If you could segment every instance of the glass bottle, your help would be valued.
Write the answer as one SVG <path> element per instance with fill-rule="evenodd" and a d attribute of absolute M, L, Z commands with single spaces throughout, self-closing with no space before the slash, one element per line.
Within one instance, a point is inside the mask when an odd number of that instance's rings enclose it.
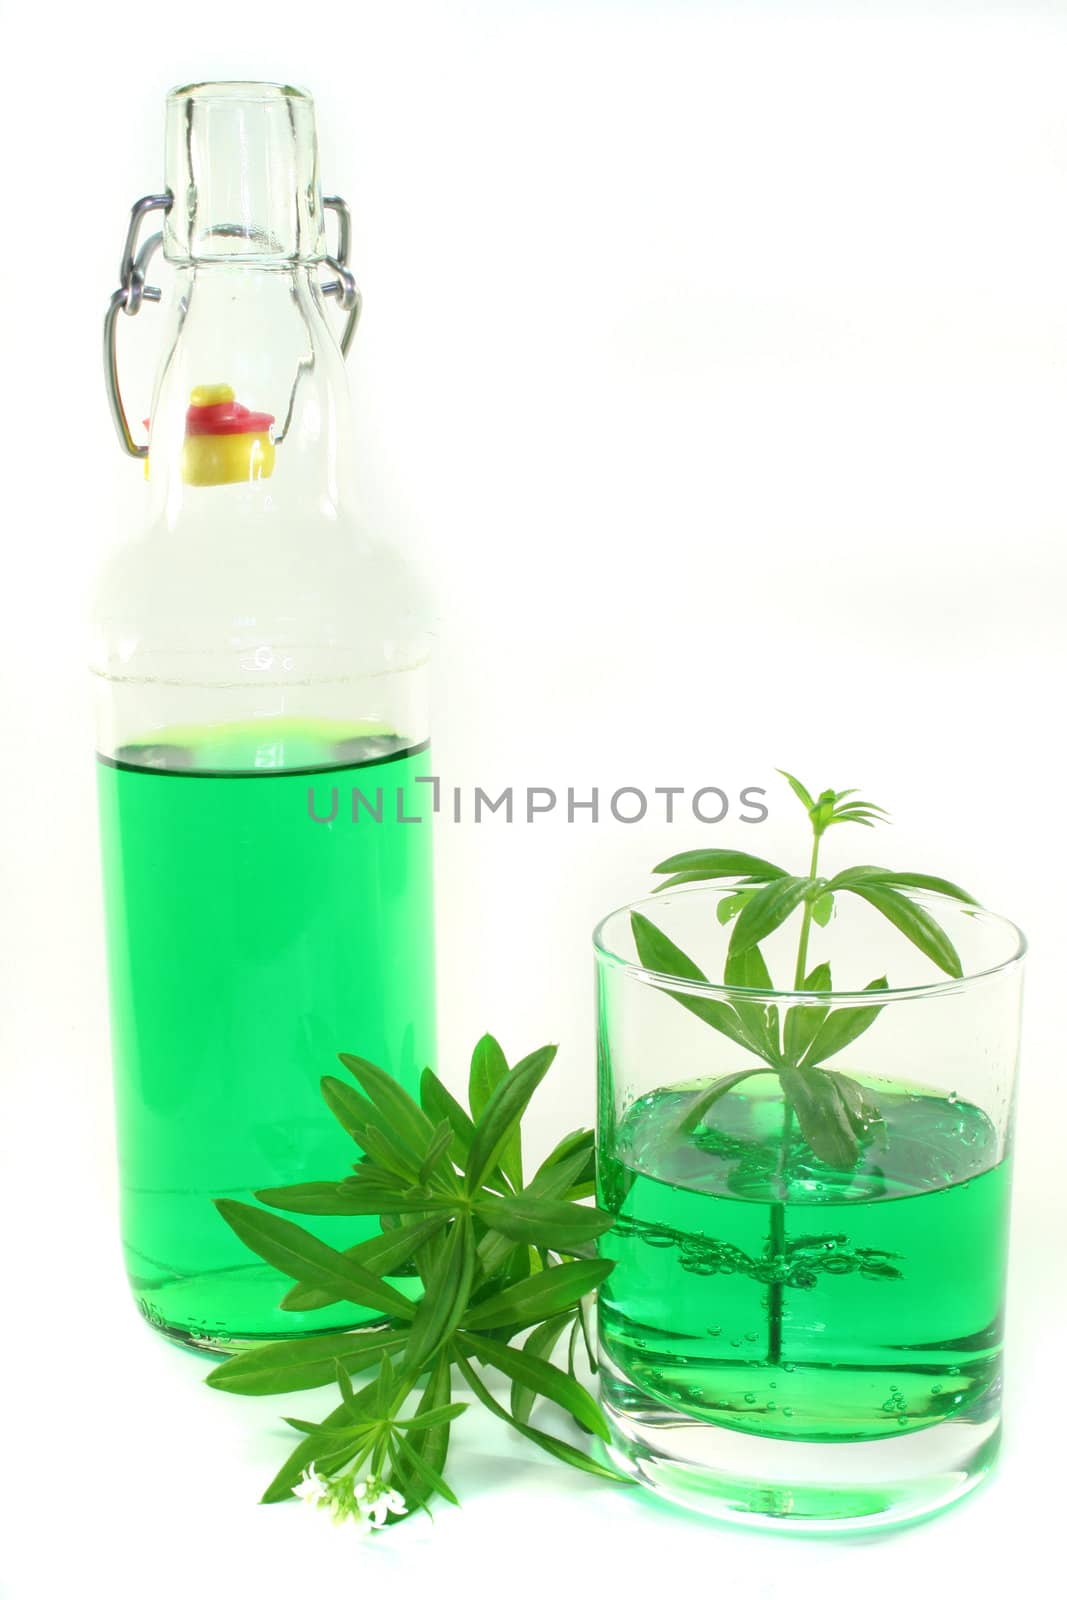
<path fill-rule="evenodd" d="M 142 530 L 109 561 L 97 594 L 94 636 L 100 817 L 110 985 L 123 1245 L 131 1287 L 142 1314 L 169 1337 L 210 1350 L 367 1322 L 377 1315 L 346 1303 L 280 1310 L 289 1281 L 249 1253 L 213 1209 L 216 1196 L 251 1200 L 260 1188 L 345 1176 L 358 1152 L 324 1107 L 319 1083 L 346 1050 L 386 1067 L 409 1091 L 435 1055 L 431 857 L 423 600 L 404 562 L 360 520 L 345 369 L 326 296 L 335 293 L 356 312 L 343 203 L 338 254 L 328 256 L 312 102 L 304 92 L 270 84 L 205 84 L 174 91 L 167 100 L 166 193 L 139 203 L 107 326 L 113 407 L 128 451 L 146 456 L 148 506 Z M 160 296 L 143 281 L 155 239 L 135 255 L 136 224 L 153 207 L 163 210 L 162 251 L 175 270 L 146 450 L 133 444 L 117 390 L 114 318 Z M 340 1246 L 355 1242 L 363 1219 L 315 1219 L 315 1232 Z"/>

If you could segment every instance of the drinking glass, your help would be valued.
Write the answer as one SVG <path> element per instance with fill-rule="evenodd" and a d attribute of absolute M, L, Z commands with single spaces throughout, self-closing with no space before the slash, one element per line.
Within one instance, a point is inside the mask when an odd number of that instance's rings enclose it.
<path fill-rule="evenodd" d="M 840 1530 L 906 1523 L 944 1507 L 977 1485 L 994 1464 L 1000 1436 L 1003 1315 L 1024 938 L 1011 922 L 938 894 L 912 895 L 937 917 L 959 952 L 964 976 L 949 979 L 864 902 L 844 895 L 812 961 L 832 960 L 831 991 L 751 990 L 648 970 L 637 957 L 631 914 L 647 918 L 702 974 L 722 972 L 731 930 L 722 901 L 738 887 L 698 885 L 650 898 L 606 916 L 594 934 L 598 1006 L 598 1202 L 618 1219 L 599 1247 L 616 1264 L 599 1297 L 600 1380 L 615 1464 L 665 1497 L 735 1522 Z M 819 1065 L 824 1100 L 808 1118 L 863 1105 L 856 1159 L 816 1156 L 781 1079 L 744 1041 L 759 1026 L 793 1045 L 807 1037 L 846 1041 Z M 761 945 L 771 971 L 791 971 L 796 928 L 787 924 Z M 866 984 L 885 974 L 890 985 L 873 996 Z"/>

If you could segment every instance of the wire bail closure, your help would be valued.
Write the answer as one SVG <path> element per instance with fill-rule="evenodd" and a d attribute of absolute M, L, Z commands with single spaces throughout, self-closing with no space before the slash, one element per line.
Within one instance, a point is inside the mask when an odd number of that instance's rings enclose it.
<path fill-rule="evenodd" d="M 146 459 L 149 445 L 135 443 L 122 397 L 117 354 L 117 326 L 119 313 L 136 316 L 145 300 L 159 303 L 162 290 L 146 282 L 149 266 L 162 241 L 162 230 L 152 234 L 137 248 L 143 219 L 154 211 L 168 212 L 174 198 L 169 192 L 141 197 L 132 207 L 120 269 L 119 287 L 112 293 L 105 316 L 103 346 L 105 385 L 109 406 L 122 449 L 133 458 Z M 362 297 L 347 263 L 351 234 L 351 219 L 347 203 L 337 195 L 323 198 L 323 209 L 333 211 L 338 219 L 338 239 L 335 254 L 325 256 L 325 262 L 337 276 L 319 285 L 324 297 L 335 298 L 346 317 L 340 338 L 341 355 L 347 356 L 362 310 Z"/>

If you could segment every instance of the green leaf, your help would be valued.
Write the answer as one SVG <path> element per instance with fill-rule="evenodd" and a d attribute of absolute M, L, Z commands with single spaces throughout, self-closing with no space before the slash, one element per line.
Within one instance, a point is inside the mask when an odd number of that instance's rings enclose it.
<path fill-rule="evenodd" d="M 414 1509 L 423 1504 L 436 1492 L 458 1505 L 455 1496 L 441 1477 L 448 1453 L 450 1438 L 450 1419 L 446 1418 L 420 1432 L 408 1446 L 423 1468 L 420 1477 L 421 1489 L 413 1484 L 403 1491 L 409 1506 Z M 451 1354 L 446 1346 L 437 1358 L 415 1413 L 416 1420 L 430 1413 L 439 1413 L 449 1407 L 451 1400 Z"/>
<path fill-rule="evenodd" d="M 493 1036 L 487 1033 L 477 1042 L 472 1056 L 469 1078 L 469 1099 L 471 1115 L 476 1125 L 482 1117 L 494 1092 L 509 1077 L 509 1068 L 502 1048 Z M 499 1163 L 505 1177 L 514 1188 L 522 1188 L 521 1130 L 517 1126 L 505 1145 Z"/>
<path fill-rule="evenodd" d="M 517 1419 L 501 1406 L 478 1376 L 470 1362 L 460 1356 L 459 1365 L 473 1393 L 491 1413 L 507 1423 L 523 1436 L 557 1459 L 595 1476 L 628 1486 L 632 1484 L 633 1480 L 595 1460 L 580 1450 Z"/>
<path fill-rule="evenodd" d="M 978 906 L 979 902 L 965 890 L 949 880 L 936 876 L 918 873 L 903 873 L 892 871 L 884 881 L 891 887 L 899 889 L 913 889 L 940 894 L 972 906 Z"/>
<path fill-rule="evenodd" d="M 730 950 L 724 968 L 724 983 L 730 987 L 748 988 L 762 992 L 774 992 L 774 985 L 762 953 L 756 945 L 741 951 Z"/>
<path fill-rule="evenodd" d="M 342 1126 L 373 1161 L 392 1177 L 399 1176 L 412 1182 L 418 1174 L 424 1147 L 407 1141 L 402 1134 L 372 1102 L 343 1081 L 329 1076 L 323 1076 L 320 1087 L 326 1104 Z"/>
<path fill-rule="evenodd" d="M 522 1348 L 525 1353 L 533 1357 L 549 1360 L 561 1335 L 575 1317 L 573 1312 L 565 1312 L 547 1320 L 532 1330 L 523 1343 Z M 528 1422 L 536 1396 L 535 1391 L 513 1379 L 510 1397 L 511 1411 L 514 1418 L 523 1423 Z"/>
<path fill-rule="evenodd" d="M 229 1199 L 218 1199 L 214 1203 L 221 1216 L 247 1247 L 278 1270 L 300 1282 L 306 1281 L 313 1286 L 328 1291 L 337 1298 L 407 1319 L 412 1315 L 411 1305 L 399 1292 L 292 1222 L 241 1202 Z"/>
<path fill-rule="evenodd" d="M 308 1420 L 284 1415 L 281 1420 L 290 1428 L 309 1437 L 313 1437 L 321 1452 L 337 1451 L 344 1445 L 347 1454 L 353 1454 L 359 1439 L 367 1437 L 374 1426 L 374 1421 L 334 1428 Z"/>
<path fill-rule="evenodd" d="M 439 1122 L 430 1145 L 418 1174 L 419 1184 L 427 1184 L 434 1170 L 448 1154 L 455 1136 L 447 1118 Z M 452 1171 L 451 1162 L 447 1162 L 447 1170 Z"/>
<path fill-rule="evenodd" d="M 872 1025 L 883 1007 L 875 1006 L 838 1007 L 829 1012 L 815 1032 L 800 1065 L 804 1068 L 812 1068 L 848 1046 Z M 866 985 L 866 992 L 885 991 L 889 986 L 884 976 Z"/>
<path fill-rule="evenodd" d="M 205 1381 L 211 1388 L 228 1393 L 252 1396 L 286 1393 L 319 1387 L 334 1381 L 336 1362 L 342 1362 L 347 1372 L 356 1372 L 376 1364 L 384 1352 L 394 1352 L 403 1346 L 407 1335 L 390 1328 L 283 1340 L 235 1355 L 208 1373 Z"/>
<path fill-rule="evenodd" d="M 706 984 L 708 980 L 698 966 L 657 927 L 640 913 L 631 912 L 631 924 L 639 961 L 645 970 L 668 977 L 680 978 L 689 982 Z M 672 999 L 710 1026 L 747 1050 L 753 1047 L 740 1017 L 732 1006 L 708 997 L 671 989 L 666 991 Z"/>
<path fill-rule="evenodd" d="M 653 885 L 652 894 L 658 894 L 695 883 L 708 881 L 707 875 L 698 870 L 679 872 Z"/>
<path fill-rule="evenodd" d="M 900 1269 L 893 1267 L 889 1262 L 871 1259 L 863 1262 L 860 1270 L 863 1277 L 881 1277 L 900 1280 L 904 1275 Z"/>
<path fill-rule="evenodd" d="M 580 1127 L 561 1138 L 542 1162 L 538 1170 L 542 1172 L 581 1151 L 585 1153 L 592 1163 L 595 1156 L 595 1135 L 593 1129 Z"/>
<path fill-rule="evenodd" d="M 466 1176 L 469 1193 L 475 1193 L 500 1163 L 522 1118 L 530 1099 L 551 1065 L 557 1050 L 555 1044 L 541 1048 L 523 1059 L 492 1092 L 477 1123 Z"/>
<path fill-rule="evenodd" d="M 830 888 L 850 888 L 857 884 L 865 882 L 897 889 L 914 889 L 940 894 L 974 906 L 979 904 L 968 892 L 949 880 L 927 874 L 904 872 L 870 866 L 856 866 L 845 870 L 830 881 Z"/>
<path fill-rule="evenodd" d="M 453 1131 L 455 1159 L 461 1167 L 465 1167 L 474 1135 L 474 1125 L 467 1113 L 431 1069 L 427 1068 L 423 1073 L 420 1085 L 420 1097 L 423 1109 L 436 1124 L 447 1119 Z"/>
<path fill-rule="evenodd" d="M 404 1214 L 419 1215 L 434 1213 L 451 1213 L 455 1208 L 455 1198 L 429 1194 L 414 1187 L 408 1189 L 390 1188 L 356 1179 L 345 1180 L 344 1189 L 349 1202 L 349 1209 L 345 1214 L 358 1215 L 395 1216 Z"/>
<path fill-rule="evenodd" d="M 434 1126 L 417 1103 L 390 1074 L 361 1057 L 341 1052 L 338 1058 L 356 1079 L 364 1093 L 385 1120 L 389 1130 L 422 1159 L 434 1134 Z"/>
<path fill-rule="evenodd" d="M 321 1092 L 329 1109 L 347 1133 L 358 1143 L 367 1127 L 376 1127 L 387 1132 L 388 1126 L 384 1119 L 367 1100 L 348 1084 L 327 1074 L 320 1081 Z"/>
<path fill-rule="evenodd" d="M 559 1252 L 575 1259 L 588 1260 L 598 1259 L 599 1252 L 596 1241 L 587 1241 L 585 1242 L 577 1242 L 568 1246 Z"/>
<path fill-rule="evenodd" d="M 809 1005 L 794 1005 L 786 1011 L 783 1040 L 784 1055 L 789 1063 L 796 1064 L 804 1054 L 828 1015 L 828 1008 Z M 830 963 L 821 963 L 809 973 L 800 987 L 806 991 L 817 992 L 829 992 L 832 987 Z"/>
<path fill-rule="evenodd" d="M 460 1415 L 469 1408 L 466 1402 L 457 1402 L 431 1409 L 423 1413 L 407 1418 L 395 1419 L 394 1425 L 408 1433 L 412 1433 L 435 1427 Z"/>
<path fill-rule="evenodd" d="M 823 827 L 851 823 L 871 827 L 888 820 L 888 813 L 881 807 L 868 802 L 856 802 L 845 806 L 835 806 L 828 817 L 823 823 Z"/>
<path fill-rule="evenodd" d="M 520 1250 L 515 1242 L 489 1226 L 482 1236 L 477 1246 L 478 1268 L 478 1277 L 485 1281 L 508 1275 L 507 1270 L 509 1264 L 522 1260 L 528 1266 L 530 1249 Z"/>
<path fill-rule="evenodd" d="M 586 1295 L 580 1303 L 578 1320 L 590 1370 L 594 1375 L 598 1372 L 599 1366 L 595 1347 L 595 1340 L 592 1327 L 593 1311 L 593 1298 Z"/>
<path fill-rule="evenodd" d="M 817 1158 L 838 1171 L 846 1171 L 854 1167 L 859 1155 L 859 1143 L 850 1119 L 833 1085 L 833 1075 L 817 1069 L 783 1067 L 778 1071 L 783 1090 L 794 1110 L 802 1135 Z"/>
<path fill-rule="evenodd" d="M 738 914 L 752 897 L 754 890 L 741 890 L 734 894 L 722 897 L 716 904 L 716 917 L 719 924 L 724 926 Z"/>
<path fill-rule="evenodd" d="M 313 1463 L 317 1447 L 314 1437 L 302 1439 L 278 1471 L 261 1497 L 261 1504 L 276 1504 L 292 1498 L 292 1492 L 304 1473 Z M 342 1425 L 345 1414 L 343 1407 L 338 1407 L 324 1422 L 323 1427 L 333 1420 Z"/>
<path fill-rule="evenodd" d="M 417 1155 L 409 1155 L 400 1141 L 376 1127 L 367 1124 L 360 1137 L 360 1143 L 366 1155 L 381 1169 L 404 1183 L 415 1184 L 419 1182 L 421 1166 Z"/>
<path fill-rule="evenodd" d="M 734 996 L 732 1004 L 756 1053 L 771 1061 L 776 1061 L 780 1054 L 777 1007 L 770 1005 L 764 1005 L 745 1002 Z M 729 986 L 769 993 L 774 991 L 773 981 L 759 947 L 753 946 L 745 951 L 728 954 L 724 969 L 724 982 Z"/>
<path fill-rule="evenodd" d="M 532 1244 L 555 1250 L 569 1251 L 571 1247 L 597 1237 L 614 1225 L 614 1219 L 609 1213 L 584 1205 L 530 1198 L 525 1190 L 521 1195 L 503 1198 L 489 1197 L 477 1202 L 476 1213 L 487 1225 L 517 1243 Z"/>
<path fill-rule="evenodd" d="M 272 1208 L 301 1214 L 332 1216 L 360 1215 L 359 1211 L 353 1209 L 353 1203 L 337 1181 L 331 1182 L 309 1182 L 256 1191 L 256 1199 Z"/>
<path fill-rule="evenodd" d="M 416 1252 L 444 1229 L 448 1219 L 446 1214 L 439 1213 L 422 1220 L 387 1230 L 369 1240 L 347 1248 L 343 1253 L 345 1257 L 378 1276 L 386 1276 L 411 1262 Z M 299 1283 L 285 1295 L 280 1304 L 283 1310 L 304 1311 L 320 1309 L 336 1302 L 334 1296 L 305 1283 Z"/>
<path fill-rule="evenodd" d="M 785 778 L 796 797 L 800 800 L 806 811 L 811 812 L 815 805 L 815 801 L 804 785 L 794 776 L 783 769 L 775 769 Z"/>
<path fill-rule="evenodd" d="M 833 1075 L 834 1086 L 856 1133 L 861 1138 L 867 1134 L 874 1125 L 882 1120 L 878 1107 L 869 1097 L 860 1082 L 837 1070 Z"/>
<path fill-rule="evenodd" d="M 288 1499 L 303 1473 L 315 1461 L 322 1467 L 321 1446 L 314 1435 L 302 1440 L 289 1456 L 261 1497 L 261 1504 L 275 1503 Z M 321 1425 L 322 1430 L 343 1429 L 348 1423 L 350 1413 L 345 1405 L 340 1405 L 325 1418 Z M 355 1404 L 369 1416 L 373 1409 L 375 1384 L 371 1383 L 360 1391 Z"/>
<path fill-rule="evenodd" d="M 722 849 L 695 849 L 669 857 L 652 869 L 655 874 L 684 874 L 688 881 L 721 879 L 727 877 L 746 877 L 754 881 L 764 882 L 784 876 L 783 869 L 764 859 L 741 851 Z"/>
<path fill-rule="evenodd" d="M 527 1188 L 527 1192 L 548 1197 L 558 1197 L 565 1194 L 570 1200 L 594 1193 L 596 1172 L 595 1137 L 592 1129 L 578 1129 L 563 1138 L 543 1161 Z M 560 1171 L 566 1172 L 567 1182 L 558 1187 Z"/>
<path fill-rule="evenodd" d="M 812 916 L 817 925 L 825 928 L 829 923 L 833 915 L 834 907 L 833 895 L 828 892 L 824 892 L 815 899 L 812 905 Z"/>
<path fill-rule="evenodd" d="M 377 1406 L 379 1414 L 383 1419 L 389 1417 L 398 1399 L 396 1392 L 396 1377 L 391 1358 L 387 1352 L 382 1358 L 377 1379 Z M 342 1382 L 341 1387 L 351 1408 L 353 1398 Z"/>
<path fill-rule="evenodd" d="M 492 1034 L 486 1033 L 478 1041 L 472 1054 L 469 1076 L 468 1095 L 471 1116 L 475 1124 L 481 1116 L 493 1092 L 508 1075 L 509 1071 L 507 1060 L 499 1043 Z"/>
<path fill-rule="evenodd" d="M 471 1355 L 546 1398 L 570 1413 L 578 1423 L 605 1441 L 610 1438 L 608 1424 L 599 1405 L 582 1385 L 549 1362 L 508 1345 L 473 1334 L 463 1332 L 457 1336 L 457 1345 L 467 1356 Z"/>
<path fill-rule="evenodd" d="M 464 1330 L 503 1329 L 519 1330 L 571 1308 L 580 1297 L 596 1288 L 612 1272 L 612 1261 L 597 1260 L 588 1262 L 575 1261 L 556 1266 L 519 1281 L 471 1308 L 461 1322 Z"/>
<path fill-rule="evenodd" d="M 398 1437 L 393 1440 L 393 1447 L 397 1454 L 418 1478 L 422 1480 L 428 1490 L 439 1495 L 457 1507 L 460 1503 L 455 1493 L 425 1455 L 421 1454 L 405 1439 Z M 406 1504 L 410 1506 L 412 1497 L 410 1492 L 405 1496 Z"/>
<path fill-rule="evenodd" d="M 895 890 L 882 885 L 873 885 L 867 880 L 847 886 L 849 891 L 864 900 L 883 915 L 926 956 L 951 977 L 958 978 L 962 976 L 962 968 L 959 957 L 949 937 L 926 909 Z"/>
<path fill-rule="evenodd" d="M 595 1170 L 590 1172 L 591 1160 L 589 1153 L 577 1148 L 570 1156 L 549 1165 L 542 1165 L 523 1192 L 528 1198 L 561 1199 L 575 1200 L 592 1194 L 595 1190 Z"/>
<path fill-rule="evenodd" d="M 316 1435 L 308 1440 L 317 1472 L 327 1478 L 345 1468 L 365 1443 L 369 1430 L 377 1429 L 388 1420 L 380 1405 L 382 1386 L 380 1376 L 371 1379 L 335 1412 L 325 1419 Z M 382 1364 L 389 1364 L 387 1356 Z"/>
<path fill-rule="evenodd" d="M 761 942 L 779 927 L 805 899 L 812 895 L 820 881 L 806 877 L 784 876 L 758 891 L 740 913 L 734 925 L 730 943 L 730 956 L 739 955 Z"/>
<path fill-rule="evenodd" d="M 752 1076 L 775 1071 L 770 1067 L 752 1067 L 724 1076 L 696 1095 L 687 1105 L 676 1127 L 676 1133 L 683 1134 L 691 1132 L 702 1122 L 707 1112 L 717 1101 L 743 1081 Z"/>
<path fill-rule="evenodd" d="M 571 1378 L 576 1378 L 576 1358 L 580 1329 L 576 1319 L 568 1342 L 567 1369 Z"/>
<path fill-rule="evenodd" d="M 345 1367 L 340 1361 L 335 1360 L 335 1375 L 346 1409 L 355 1408 L 355 1395 Z M 388 1360 L 388 1352 L 382 1352 L 382 1370 L 385 1370 L 385 1365 Z"/>
<path fill-rule="evenodd" d="M 476 1255 L 469 1215 L 462 1215 L 453 1225 L 426 1283 L 424 1295 L 417 1305 L 405 1349 L 404 1364 L 409 1373 L 418 1374 L 458 1325 L 468 1305 L 472 1286 Z"/>
<path fill-rule="evenodd" d="M 339 1449 L 329 1449 L 329 1434 L 324 1438 L 320 1435 L 320 1441 L 314 1457 L 316 1471 L 323 1477 L 331 1477 L 348 1466 L 359 1447 L 360 1439 L 366 1437 L 357 1433 L 351 1427 L 338 1432 L 337 1436 L 344 1441 Z"/>

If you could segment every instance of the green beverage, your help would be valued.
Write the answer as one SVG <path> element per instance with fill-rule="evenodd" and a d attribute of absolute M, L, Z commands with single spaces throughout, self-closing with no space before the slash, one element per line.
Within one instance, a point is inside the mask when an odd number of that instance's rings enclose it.
<path fill-rule="evenodd" d="M 429 774 L 429 752 L 374 727 L 278 718 L 217 727 L 170 729 L 99 762 L 99 794 L 110 975 L 123 1243 L 131 1286 L 144 1317 L 173 1337 L 210 1348 L 346 1326 L 378 1317 L 348 1303 L 296 1314 L 277 1308 L 291 1282 L 249 1253 L 215 1212 L 213 1197 L 251 1200 L 258 1188 L 344 1176 L 359 1152 L 324 1110 L 318 1085 L 343 1049 L 381 1064 L 412 1093 L 423 1068 L 434 1061 L 433 932 L 430 829 L 426 787 L 414 781 Z M 376 1231 L 376 1219 L 314 1219 L 314 1231 L 340 1248 Z"/>
<path fill-rule="evenodd" d="M 977 1421 L 997 1410 L 1009 1202 L 1009 1163 L 997 1160 L 996 1130 L 977 1106 L 903 1084 L 868 1081 L 884 1119 L 854 1170 L 837 1171 L 817 1160 L 784 1115 L 781 1092 L 757 1079 L 717 1100 L 692 1133 L 678 1128 L 700 1083 L 657 1090 L 636 1101 L 601 1146 L 600 1202 L 619 1218 L 599 1248 L 618 1264 L 599 1295 L 605 1398 L 624 1412 L 661 1408 L 762 1438 L 814 1442 L 874 1441 L 911 1432 L 948 1419 Z"/>

